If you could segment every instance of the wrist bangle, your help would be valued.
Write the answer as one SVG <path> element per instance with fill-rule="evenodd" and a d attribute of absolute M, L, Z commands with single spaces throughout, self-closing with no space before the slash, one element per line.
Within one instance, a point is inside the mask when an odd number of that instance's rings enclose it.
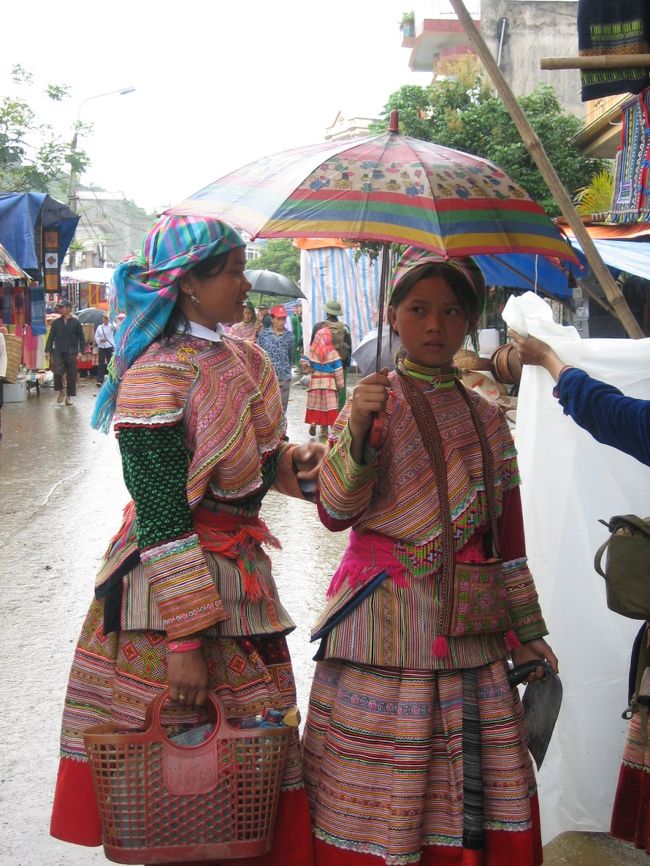
<path fill-rule="evenodd" d="M 179 652 L 186 652 L 196 650 L 201 648 L 202 642 L 200 638 L 189 639 L 166 640 L 168 652 L 176 653 Z"/>

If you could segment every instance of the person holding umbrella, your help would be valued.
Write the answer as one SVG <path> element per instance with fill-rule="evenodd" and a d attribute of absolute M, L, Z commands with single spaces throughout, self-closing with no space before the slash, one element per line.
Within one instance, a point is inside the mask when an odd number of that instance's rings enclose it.
<path fill-rule="evenodd" d="M 387 317 L 402 343 L 395 372 L 374 373 L 359 382 L 330 433 L 331 447 L 319 477 L 319 508 L 323 524 L 335 531 L 351 528 L 348 545 L 328 590 L 329 602 L 312 635 L 321 641 L 304 734 L 303 759 L 314 824 L 316 866 L 373 866 L 408 863 L 538 866 L 543 860 L 535 782 L 518 693 L 508 685 L 508 656 L 518 665 L 533 662 L 534 678 L 542 678 L 544 662 L 557 672 L 557 659 L 543 637 L 547 632 L 526 558 L 515 451 L 506 419 L 498 406 L 461 386 L 452 361 L 469 334 L 475 337 L 485 294 L 484 278 L 471 258 L 450 259 L 410 247 L 396 265 Z"/>
<path fill-rule="evenodd" d="M 268 489 L 304 499 L 314 483 L 324 451 L 322 444 L 291 445 L 284 442 L 285 423 L 277 380 L 268 357 L 254 343 L 225 336 L 221 323 L 240 320 L 250 285 L 245 276 L 245 242 L 232 227 L 214 218 L 160 217 L 146 236 L 141 253 L 119 265 L 114 276 L 118 304 L 127 314 L 117 333 L 112 373 L 98 394 L 91 425 L 106 432 L 115 424 L 125 481 L 132 499 L 102 561 L 93 599 L 76 648 L 64 708 L 59 769 L 50 832 L 63 841 L 98 846 L 102 838 L 82 734 L 88 727 L 112 722 L 129 731 L 143 728 L 148 703 L 166 690 L 171 703 L 163 709 L 163 725 L 188 726 L 200 722 L 209 691 L 217 691 L 227 718 L 254 717 L 268 708 L 283 711 L 295 704 L 295 686 L 285 635 L 295 627 L 278 596 L 269 558 L 261 546 L 279 544 L 258 515 Z M 271 851 L 264 858 L 247 860 L 248 866 L 311 866 L 310 824 L 297 738 L 290 740 Z"/>

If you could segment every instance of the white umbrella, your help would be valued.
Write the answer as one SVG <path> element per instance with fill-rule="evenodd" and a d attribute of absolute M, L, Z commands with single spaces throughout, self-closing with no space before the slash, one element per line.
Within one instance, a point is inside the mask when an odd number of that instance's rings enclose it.
<path fill-rule="evenodd" d="M 361 376 L 365 376 L 376 370 L 377 343 L 377 327 L 365 335 L 357 347 L 352 353 L 358 371 Z M 401 344 L 400 339 L 387 328 L 382 334 L 382 346 L 380 360 L 380 369 L 386 367 L 389 371 L 395 369 L 394 356 Z"/>

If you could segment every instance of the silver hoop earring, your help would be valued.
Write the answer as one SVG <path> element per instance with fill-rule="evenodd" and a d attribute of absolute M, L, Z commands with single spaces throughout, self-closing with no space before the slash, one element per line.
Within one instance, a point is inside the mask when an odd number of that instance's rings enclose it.
<path fill-rule="evenodd" d="M 191 301 L 194 305 L 198 306 L 199 302 L 199 300 L 195 295 L 194 293 L 190 292 L 189 297 Z"/>

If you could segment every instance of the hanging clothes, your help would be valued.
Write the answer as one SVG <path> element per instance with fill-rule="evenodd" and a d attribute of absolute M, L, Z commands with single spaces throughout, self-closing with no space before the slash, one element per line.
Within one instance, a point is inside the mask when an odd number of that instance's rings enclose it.
<path fill-rule="evenodd" d="M 608 0 L 579 0 L 577 20 L 579 52 L 580 56 L 607 55 L 645 54 L 650 53 L 650 7 L 646 0 L 617 0 L 616 4 Z M 605 96 L 622 93 L 637 93 L 650 84 L 650 68 L 631 67 L 618 69 L 589 69 L 581 71 L 582 91 L 582 102 Z"/>

